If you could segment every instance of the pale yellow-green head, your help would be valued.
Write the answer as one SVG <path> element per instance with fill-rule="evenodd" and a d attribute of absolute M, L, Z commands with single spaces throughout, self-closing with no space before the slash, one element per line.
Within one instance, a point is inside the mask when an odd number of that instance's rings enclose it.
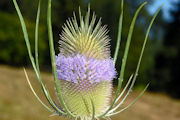
<path fill-rule="evenodd" d="M 107 109 L 109 105 L 112 92 L 112 81 L 116 75 L 116 71 L 114 66 L 113 61 L 110 56 L 109 40 L 110 40 L 107 34 L 108 32 L 105 26 L 101 26 L 101 19 L 96 24 L 96 17 L 93 13 L 92 19 L 90 21 L 90 7 L 84 19 L 82 16 L 80 11 L 80 26 L 78 23 L 75 14 L 73 18 L 66 21 L 64 25 L 62 34 L 60 35 L 60 39 L 59 44 L 60 54 L 56 58 L 57 73 L 61 87 L 62 95 L 66 105 L 70 111 L 78 118 L 85 120 L 91 119 L 93 112 L 92 102 L 93 102 L 95 111 L 95 117 L 100 115 L 104 113 Z"/>

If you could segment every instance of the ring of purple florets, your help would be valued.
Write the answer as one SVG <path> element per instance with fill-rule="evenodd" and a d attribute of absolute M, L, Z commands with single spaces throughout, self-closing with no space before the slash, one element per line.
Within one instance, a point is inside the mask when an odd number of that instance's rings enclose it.
<path fill-rule="evenodd" d="M 80 83 L 85 80 L 85 81 L 89 81 L 91 83 L 98 83 L 102 81 L 111 81 L 115 78 L 117 73 L 112 59 L 97 60 L 93 58 L 88 58 L 84 55 L 77 54 L 77 55 L 70 56 L 66 57 L 64 55 L 60 54 L 57 55 L 59 56 L 55 56 L 56 65 L 57 69 L 57 74 L 59 79 L 75 83 Z"/>

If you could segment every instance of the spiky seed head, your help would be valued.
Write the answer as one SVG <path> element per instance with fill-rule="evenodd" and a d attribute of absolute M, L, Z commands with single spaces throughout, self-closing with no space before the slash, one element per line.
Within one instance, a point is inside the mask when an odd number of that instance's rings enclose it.
<path fill-rule="evenodd" d="M 60 47 L 60 53 L 65 56 L 70 56 L 78 53 L 81 54 L 82 54 L 89 58 L 99 59 L 103 59 L 110 58 L 110 54 L 109 43 L 110 40 L 108 34 L 107 36 L 108 31 L 106 28 L 106 26 L 101 26 L 101 18 L 95 26 L 96 18 L 95 14 L 93 14 L 91 22 L 89 24 L 90 11 L 90 7 L 86 15 L 85 20 L 84 19 L 81 15 L 81 11 L 80 14 L 80 26 L 78 25 L 76 17 L 74 12 L 74 16 L 72 19 L 68 19 L 64 25 L 62 34 L 60 36 L 61 40 L 59 41 Z"/>
<path fill-rule="evenodd" d="M 77 117 L 83 118 L 88 119 L 87 120 L 91 118 L 93 110 L 91 100 L 93 101 L 95 109 L 95 116 L 102 114 L 107 108 L 109 104 L 111 96 L 112 88 L 112 81 L 116 75 L 116 71 L 114 66 L 113 61 L 110 56 L 109 39 L 108 34 L 107 36 L 108 31 L 105 26 L 101 27 L 101 18 L 95 26 L 96 18 L 95 14 L 93 14 L 91 21 L 89 20 L 90 14 L 90 7 L 84 19 L 81 15 L 81 11 L 79 11 L 80 15 L 80 26 L 78 25 L 75 13 L 73 19 L 68 19 L 64 25 L 62 34 L 60 36 L 60 42 L 59 40 L 60 48 L 60 54 L 56 55 L 56 60 L 57 72 L 61 87 L 62 95 L 66 105 L 71 112 Z"/>

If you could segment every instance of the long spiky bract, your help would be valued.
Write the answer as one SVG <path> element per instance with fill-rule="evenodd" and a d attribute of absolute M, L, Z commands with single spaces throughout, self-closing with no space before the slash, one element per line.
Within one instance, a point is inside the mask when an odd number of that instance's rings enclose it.
<path fill-rule="evenodd" d="M 124 94 L 127 89 L 128 88 L 130 83 L 131 83 L 133 76 L 133 74 L 132 74 L 129 79 L 122 91 L 116 100 L 115 103 L 117 103 Z"/>
<path fill-rule="evenodd" d="M 116 110 L 122 105 L 129 94 L 132 90 L 132 88 L 136 80 L 136 78 L 138 74 L 139 69 L 141 62 L 144 51 L 147 41 L 147 39 L 149 35 L 150 30 L 155 19 L 159 12 L 163 6 L 163 4 L 157 11 L 153 17 L 150 23 L 147 31 L 145 37 L 142 49 L 141 50 L 141 51 L 139 59 L 135 73 L 135 74 L 132 81 L 131 85 L 127 93 L 123 99 L 115 108 L 110 111 L 110 112 L 114 112 Z M 150 84 L 148 84 L 137 98 L 130 104 L 126 107 L 124 109 L 120 110 L 120 112 L 109 114 L 111 115 L 107 115 L 110 116 L 115 115 L 127 109 L 135 103 L 143 94 L 146 90 L 149 85 Z M 129 84 L 129 80 L 128 83 L 126 84 Z M 130 79 L 132 79 L 131 76 Z"/>
<path fill-rule="evenodd" d="M 116 64 L 117 59 L 119 51 L 121 39 L 123 38 L 121 38 L 122 34 L 122 30 L 123 16 L 123 12 L 124 0 L 121 0 L 121 11 L 119 20 L 118 33 L 116 47 L 114 55 L 113 59 L 114 57 L 114 64 Z"/>
<path fill-rule="evenodd" d="M 35 32 L 35 56 L 36 66 L 39 73 L 40 74 L 39 66 L 38 53 L 38 36 L 39 24 L 40 12 L 41 0 L 39 0 L 38 8 L 37 13 L 36 21 Z"/>
<path fill-rule="evenodd" d="M 30 86 L 30 88 L 34 95 L 37 99 L 45 108 L 51 112 L 55 112 L 53 110 L 49 108 L 46 104 L 45 105 L 43 101 L 42 103 L 42 101 L 38 96 L 32 86 L 30 82 L 29 78 L 25 69 L 24 67 L 24 71 L 26 78 L 27 81 L 29 86 Z"/>
<path fill-rule="evenodd" d="M 73 118 L 74 116 L 68 109 L 65 104 L 61 94 L 60 87 L 58 80 L 56 67 L 55 60 L 55 54 L 53 40 L 52 28 L 51 19 L 51 0 L 48 0 L 48 4 L 47 19 L 48 30 L 49 40 L 50 51 L 51 59 L 52 67 L 54 79 L 54 81 L 57 93 L 58 96 L 61 104 L 63 107 L 65 111 L 69 116 Z"/>
<path fill-rule="evenodd" d="M 118 85 L 114 100 L 113 101 L 109 108 L 105 113 L 100 116 L 101 117 L 103 117 L 111 110 L 115 103 L 117 98 L 118 98 L 120 92 L 121 86 L 124 78 L 124 74 L 127 58 L 129 49 L 132 35 L 136 19 L 138 14 L 144 5 L 147 4 L 146 2 L 142 4 L 138 9 L 135 14 L 131 24 L 127 40 L 124 54 L 122 61 L 122 64 L 120 72 L 120 77 L 118 79 Z"/>
<path fill-rule="evenodd" d="M 23 32 L 26 45 L 28 52 L 29 57 L 32 64 L 34 70 L 38 79 L 38 81 L 39 81 L 43 91 L 47 100 L 50 104 L 55 110 L 54 113 L 59 112 L 56 114 L 60 114 L 65 115 L 65 113 L 59 109 L 57 107 L 51 98 L 49 93 L 47 89 L 46 89 L 44 84 L 43 83 L 41 79 L 41 77 L 37 69 L 35 64 L 33 55 L 32 54 L 30 44 L 28 35 L 25 23 L 19 8 L 17 3 L 16 0 L 13 0 L 14 5 L 18 14 L 21 24 Z M 40 10 L 40 5 L 38 6 L 39 8 Z M 50 110 L 49 108 L 48 110 Z M 36 51 L 37 53 L 37 50 Z"/>
<path fill-rule="evenodd" d="M 139 101 L 139 99 L 144 93 L 147 89 L 149 85 L 150 84 L 147 84 L 143 91 L 129 104 L 124 108 L 114 113 L 111 113 L 106 116 L 113 116 L 118 114 L 126 110 L 131 107 L 131 106 L 137 102 L 138 99 Z"/>
<path fill-rule="evenodd" d="M 49 42 L 50 51 L 52 68 L 54 79 L 55 86 L 59 102 L 60 102 L 61 106 L 58 106 L 51 97 L 48 90 L 46 88 L 41 79 L 38 60 L 38 31 L 39 27 L 40 7 L 41 0 L 39 0 L 36 22 L 35 33 L 35 62 L 31 50 L 31 48 L 27 31 L 25 23 L 18 6 L 16 0 L 12 0 L 14 4 L 20 20 L 26 44 L 28 52 L 32 65 L 47 101 L 50 103 L 51 108 L 46 105 L 38 96 L 34 90 L 29 80 L 26 70 L 24 68 L 25 75 L 30 88 L 35 96 L 42 105 L 49 111 L 53 113 L 53 115 L 58 115 L 62 116 L 69 117 L 75 120 L 79 119 L 84 120 L 93 120 L 103 118 L 110 120 L 110 117 L 118 114 L 126 110 L 134 104 L 144 93 L 149 85 L 149 83 L 143 90 L 130 104 L 118 111 L 117 110 L 124 102 L 127 98 L 133 87 L 137 77 L 143 54 L 146 44 L 149 33 L 153 23 L 156 17 L 163 5 L 161 6 L 153 17 L 146 33 L 144 42 L 141 51 L 135 74 L 131 75 L 126 85 L 120 94 L 121 87 L 124 77 L 125 68 L 131 41 L 132 36 L 136 19 L 140 11 L 144 6 L 146 2 L 141 5 L 136 12 L 133 18 L 129 31 L 126 44 L 119 78 L 118 79 L 118 85 L 116 93 L 112 103 L 110 105 L 109 103 L 111 95 L 112 80 L 115 78 L 116 72 L 114 67 L 116 63 L 118 56 L 119 49 L 121 40 L 122 29 L 123 13 L 123 8 L 124 0 L 121 1 L 121 12 L 119 20 L 118 34 L 116 47 L 114 55 L 114 60 L 111 59 L 110 54 L 109 42 L 110 40 L 107 34 L 108 32 L 105 26 L 101 26 L 101 18 L 95 26 L 96 17 L 93 12 L 92 20 L 89 19 L 90 15 L 90 4 L 88 7 L 88 11 L 85 17 L 82 17 L 80 7 L 79 12 L 80 25 L 79 26 L 74 12 L 74 18 L 67 20 L 63 27 L 63 31 L 59 38 L 61 38 L 59 42 L 60 46 L 60 54 L 57 56 L 55 56 L 51 21 L 51 0 L 48 0 L 47 19 Z M 122 97 L 122 99 L 119 103 L 119 101 Z M 116 102 L 118 104 L 115 106 Z M 127 93 L 125 94 L 126 89 Z"/>

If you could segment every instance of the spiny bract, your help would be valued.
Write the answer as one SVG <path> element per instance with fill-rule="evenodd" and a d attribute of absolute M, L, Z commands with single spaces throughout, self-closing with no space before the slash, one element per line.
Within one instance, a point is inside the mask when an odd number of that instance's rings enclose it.
<path fill-rule="evenodd" d="M 58 115 L 68 117 L 73 119 L 90 120 L 105 118 L 110 119 L 109 117 L 116 115 L 126 110 L 134 104 L 143 94 L 146 90 L 149 84 L 143 90 L 130 104 L 118 111 L 116 110 L 120 108 L 132 90 L 138 74 L 139 69 L 143 54 L 146 44 L 149 33 L 153 23 L 156 17 L 163 5 L 161 6 L 153 17 L 148 27 L 136 69 L 135 74 L 130 77 L 127 83 L 120 93 L 122 83 L 124 78 L 124 74 L 133 31 L 137 17 L 140 11 L 148 2 L 145 2 L 138 8 L 135 14 L 131 23 L 128 35 L 120 71 L 120 75 L 118 79 L 118 83 L 117 90 L 111 104 L 110 101 L 112 90 L 112 80 L 116 77 L 117 73 L 114 65 L 116 64 L 121 38 L 123 15 L 123 5 L 124 1 L 121 0 L 121 13 L 119 21 L 118 36 L 114 57 L 114 62 L 110 56 L 109 39 L 107 32 L 106 26 L 101 27 L 101 19 L 96 23 L 96 17 L 93 13 L 92 19 L 90 21 L 90 6 L 87 13 L 84 19 L 81 15 L 81 11 L 79 9 L 80 17 L 80 24 L 79 26 L 75 15 L 74 13 L 74 18 L 67 20 L 66 24 L 64 24 L 63 31 L 59 42 L 60 46 L 60 52 L 56 57 L 55 54 L 53 40 L 52 26 L 51 19 L 51 0 L 48 0 L 47 20 L 48 26 L 48 31 L 51 60 L 52 68 L 54 79 L 55 86 L 57 95 L 59 99 L 60 105 L 57 105 L 55 101 L 51 97 L 48 90 L 42 81 L 38 61 L 38 30 L 40 11 L 40 0 L 39 2 L 37 14 L 35 34 L 35 62 L 31 50 L 31 48 L 25 23 L 17 3 L 16 0 L 13 0 L 16 10 L 20 19 L 29 56 L 33 67 L 44 94 L 51 108 L 46 105 L 38 96 L 34 90 L 30 82 L 27 74 L 24 68 L 24 71 L 29 85 L 33 93 L 39 102 L 49 111 L 54 115 Z M 124 92 L 127 90 L 127 93 Z"/>
<path fill-rule="evenodd" d="M 60 54 L 55 57 L 56 61 L 57 72 L 59 80 L 61 86 L 61 90 L 64 101 L 70 111 L 78 118 L 86 119 L 91 119 L 93 110 L 91 101 L 93 101 L 95 109 L 95 117 L 100 115 L 104 113 L 107 109 L 110 103 L 111 94 L 112 90 L 112 81 L 116 76 L 116 72 L 115 67 L 113 61 L 110 56 L 109 40 L 110 40 L 107 34 L 108 32 L 105 26 L 101 26 L 101 18 L 95 26 L 96 16 L 93 14 L 91 22 L 89 19 L 90 15 L 90 7 L 84 19 L 82 16 L 80 11 L 80 26 L 78 25 L 75 13 L 73 18 L 68 20 L 64 25 L 62 34 L 60 35 L 60 39 L 59 44 Z"/>

